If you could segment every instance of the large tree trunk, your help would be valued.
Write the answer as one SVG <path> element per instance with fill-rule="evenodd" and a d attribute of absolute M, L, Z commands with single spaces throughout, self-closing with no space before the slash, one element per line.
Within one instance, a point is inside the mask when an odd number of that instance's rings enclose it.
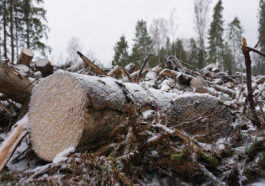
<path fill-rule="evenodd" d="M 29 100 L 33 86 L 32 84 L 31 86 L 29 79 L 25 77 L 22 77 L 12 66 L 8 66 L 7 64 L 0 63 L 0 92 L 5 94 L 8 98 L 13 100 L 19 103 L 23 103 L 28 100 Z"/>
<path fill-rule="evenodd" d="M 4 44 L 3 42 L 4 54 L 5 59 L 7 59 L 7 22 L 6 11 L 7 13 L 6 6 L 6 0 L 4 0 L 3 3 L 3 38 L 4 36 L 3 40 Z"/>
<path fill-rule="evenodd" d="M 179 124 L 186 119 L 191 117 L 191 113 L 195 114 L 195 118 L 204 113 L 209 112 L 213 113 L 219 104 L 218 100 L 214 97 L 208 95 L 196 94 L 182 96 L 172 93 L 168 93 L 153 89 L 145 89 L 140 85 L 133 83 L 121 83 L 110 77 L 95 77 L 60 71 L 44 79 L 39 85 L 34 88 L 30 103 L 29 116 L 30 131 L 32 146 L 38 156 L 43 159 L 48 161 L 52 161 L 56 155 L 62 151 L 71 147 L 77 149 L 81 149 L 91 144 L 95 144 L 103 141 L 109 138 L 113 130 L 121 124 L 128 124 L 129 120 L 128 118 L 136 114 L 141 117 L 141 112 L 148 110 L 155 110 L 160 111 L 167 116 L 171 125 L 175 125 Z M 228 111 L 223 105 L 224 109 L 218 114 L 211 118 L 216 121 L 225 116 L 231 119 L 231 116 Z M 220 134 L 211 134 L 213 137 L 221 134 L 221 129 L 225 130 L 225 136 L 228 130 L 225 124 L 219 122 L 220 126 L 218 128 Z M 211 133 L 216 132 L 211 129 Z"/>
<path fill-rule="evenodd" d="M 13 9 L 14 7 L 13 0 L 8 0 L 10 1 L 9 4 L 10 8 L 9 6 L 10 21 L 10 34 L 11 50 L 11 63 L 14 63 L 14 34 L 13 30 L 14 32 L 13 19 Z"/>

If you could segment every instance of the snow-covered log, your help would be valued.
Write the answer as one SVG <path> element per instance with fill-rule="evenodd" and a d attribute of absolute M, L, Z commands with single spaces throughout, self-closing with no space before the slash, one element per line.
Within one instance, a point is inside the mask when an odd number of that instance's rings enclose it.
<path fill-rule="evenodd" d="M 17 62 L 17 64 L 23 64 L 29 66 L 33 58 L 34 54 L 30 49 L 24 48 L 23 48 L 21 52 L 20 56 Z"/>
<path fill-rule="evenodd" d="M 10 158 L 13 153 L 20 142 L 24 137 L 27 133 L 28 117 L 27 113 L 22 119 L 17 122 L 15 127 L 14 129 L 3 143 L 1 144 L 0 149 L 0 171 L 2 170 Z"/>
<path fill-rule="evenodd" d="M 131 115 L 133 110 L 140 115 L 142 111 L 149 109 L 158 110 L 167 116 L 171 125 L 176 125 L 188 118 L 185 113 L 188 109 L 190 114 L 194 110 L 194 117 L 210 112 L 214 112 L 214 110 L 219 104 L 218 100 L 213 96 L 198 94 L 179 95 L 172 93 L 168 93 L 152 88 L 147 89 L 138 84 L 132 83 L 122 83 L 111 77 L 102 77 L 88 76 L 60 71 L 57 72 L 43 80 L 40 84 L 33 89 L 30 105 L 29 112 L 30 133 L 32 146 L 38 156 L 43 159 L 51 162 L 57 154 L 68 148 L 82 149 L 90 144 L 95 144 L 103 141 L 109 138 L 113 130 L 120 125 L 128 124 L 128 119 Z M 230 117 L 228 109 L 223 109 L 221 114 L 214 116 L 216 118 L 228 119 L 223 117 Z M 227 130 L 226 124 L 222 123 L 217 130 Z"/>
<path fill-rule="evenodd" d="M 43 77 L 46 77 L 52 74 L 54 71 L 52 63 L 46 59 L 41 59 L 37 61 L 36 62 L 36 69 L 40 71 Z"/>
<path fill-rule="evenodd" d="M 27 77 L 23 77 L 15 68 L 6 64 L 0 63 L 0 92 L 5 94 L 8 98 L 20 103 L 23 103 L 28 100 L 29 96 L 30 97 L 33 86 L 34 85 L 31 85 L 29 80 Z"/>

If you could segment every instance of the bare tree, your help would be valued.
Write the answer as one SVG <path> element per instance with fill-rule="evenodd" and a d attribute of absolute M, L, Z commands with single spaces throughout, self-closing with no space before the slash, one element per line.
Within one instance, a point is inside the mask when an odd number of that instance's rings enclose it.
<path fill-rule="evenodd" d="M 165 45 L 167 37 L 168 37 L 167 21 L 164 18 L 154 19 L 151 25 L 149 31 L 150 29 L 150 33 L 153 43 L 153 48 L 155 53 L 158 54 L 159 54 L 160 49 Z"/>
<path fill-rule="evenodd" d="M 77 54 L 77 51 L 82 51 L 82 47 L 83 48 L 81 44 L 79 39 L 75 37 L 72 37 L 68 42 L 67 51 L 69 55 L 71 61 L 72 60 L 75 64 L 80 58 Z"/>
<path fill-rule="evenodd" d="M 209 10 L 209 6 L 211 2 L 211 0 L 193 0 L 194 4 L 194 13 L 195 31 L 197 32 L 199 40 L 199 45 L 201 49 L 204 48 L 204 43 L 205 33 L 207 25 L 207 17 Z"/>
<path fill-rule="evenodd" d="M 178 27 L 177 19 L 175 15 L 176 9 L 172 9 L 170 13 L 170 16 L 168 20 L 168 28 L 170 39 L 173 43 L 174 41 L 175 43 L 176 37 L 175 37 Z"/>

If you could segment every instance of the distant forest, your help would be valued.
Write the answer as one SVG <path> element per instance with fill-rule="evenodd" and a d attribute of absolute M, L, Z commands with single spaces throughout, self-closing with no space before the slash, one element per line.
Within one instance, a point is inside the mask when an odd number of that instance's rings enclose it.
<path fill-rule="evenodd" d="M 154 54 L 149 61 L 149 66 L 152 67 L 162 63 L 163 64 L 167 56 L 173 55 L 182 61 L 198 68 L 202 68 L 211 63 L 218 63 L 222 69 L 232 74 L 237 71 L 244 71 L 244 60 L 241 47 L 244 30 L 238 17 L 231 18 L 231 21 L 226 25 L 224 24 L 223 15 L 224 8 L 221 0 L 217 2 L 214 8 L 209 30 L 206 30 L 207 26 L 210 0 L 193 0 L 194 4 L 194 26 L 197 36 L 196 38 L 185 39 L 176 37 L 175 34 L 178 26 L 175 19 L 173 10 L 169 19 L 162 18 L 153 20 L 148 29 L 147 22 L 143 20 L 139 20 L 135 27 L 135 36 L 134 36 L 132 49 L 130 52 L 126 38 L 123 34 L 115 44 L 114 49 L 113 65 L 117 65 L 124 66 L 130 63 L 133 63 L 139 66 L 150 53 Z M 21 48 L 27 48 L 39 52 L 44 56 L 52 50 L 45 42 L 48 37 L 49 26 L 47 26 L 46 11 L 43 7 L 44 0 L 0 0 L 0 58 L 9 59 L 11 63 L 15 63 L 18 57 Z M 265 52 L 265 0 L 260 0 L 259 4 L 258 13 L 259 24 L 257 41 L 260 40 L 258 47 L 261 51 Z M 253 56 L 254 65 L 254 74 L 265 74 L 265 70 L 264 59 L 257 56 Z M 73 39 L 68 43 L 68 54 L 73 62 L 76 60 L 76 50 L 79 44 L 77 38 Z"/>

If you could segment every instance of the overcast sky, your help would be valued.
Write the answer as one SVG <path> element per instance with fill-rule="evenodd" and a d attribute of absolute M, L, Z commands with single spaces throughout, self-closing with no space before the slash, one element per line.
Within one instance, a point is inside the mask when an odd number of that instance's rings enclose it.
<path fill-rule="evenodd" d="M 56 62 L 60 61 L 64 62 L 68 56 L 66 50 L 68 42 L 72 36 L 80 39 L 83 49 L 84 55 L 88 51 L 92 51 L 98 60 L 105 64 L 110 64 L 114 53 L 113 48 L 115 44 L 119 39 L 121 35 L 125 35 L 128 42 L 132 46 L 135 30 L 135 26 L 138 20 L 142 19 L 148 22 L 148 29 L 153 19 L 162 18 L 168 19 L 172 10 L 176 10 L 175 14 L 178 26 L 176 37 L 181 38 L 197 37 L 194 31 L 193 16 L 193 0 L 92 0 L 46 0 L 44 5 L 47 11 L 48 26 L 51 28 L 49 35 L 48 44 L 53 48 L 51 59 Z M 239 17 L 245 32 L 244 35 L 247 39 L 250 46 L 256 45 L 257 39 L 258 20 L 257 17 L 258 4 L 259 0 L 223 0 L 224 11 L 223 12 L 225 23 L 231 22 L 235 16 Z M 212 18 L 212 10 L 218 0 L 212 0 L 210 10 L 208 27 Z"/>

